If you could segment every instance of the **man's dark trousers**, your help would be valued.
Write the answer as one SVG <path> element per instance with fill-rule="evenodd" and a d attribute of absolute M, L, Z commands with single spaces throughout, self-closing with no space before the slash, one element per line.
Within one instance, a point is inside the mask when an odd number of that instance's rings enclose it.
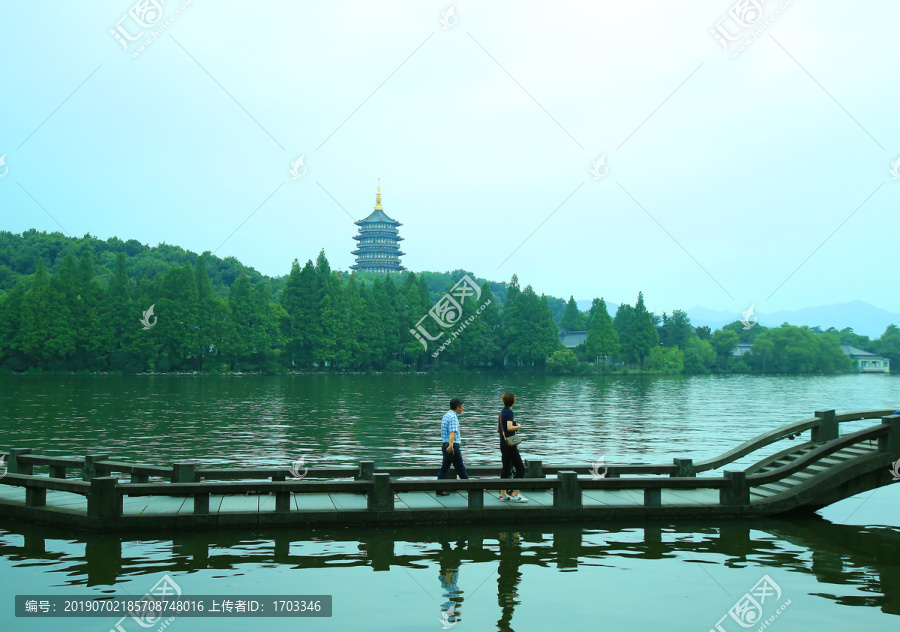
<path fill-rule="evenodd" d="M 457 474 L 460 479 L 469 479 L 462 459 L 460 445 L 459 443 L 454 444 L 454 450 L 452 454 L 448 452 L 449 443 L 442 443 L 442 449 L 443 459 L 441 468 L 436 478 L 441 479 L 445 478 L 452 464 Z"/>

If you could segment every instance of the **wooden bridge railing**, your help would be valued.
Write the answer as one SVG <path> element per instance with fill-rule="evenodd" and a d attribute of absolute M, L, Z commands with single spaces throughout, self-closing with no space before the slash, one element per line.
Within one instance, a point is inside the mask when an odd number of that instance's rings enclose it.
<path fill-rule="evenodd" d="M 26 506 L 45 507 L 47 490 L 81 494 L 88 498 L 88 515 L 98 517 L 121 517 L 124 498 L 155 495 L 193 498 L 195 515 L 209 513 L 209 495 L 235 495 L 248 493 L 275 493 L 275 512 L 290 511 L 290 495 L 309 493 L 366 493 L 368 511 L 393 510 L 395 493 L 414 491 L 466 491 L 470 510 L 484 507 L 484 489 L 500 489 L 504 484 L 500 478 L 406 480 L 396 477 L 421 475 L 434 476 L 434 468 L 375 468 L 373 461 L 362 461 L 358 468 L 321 468 L 308 470 L 307 475 L 353 476 L 357 480 L 286 480 L 288 469 L 231 470 L 197 470 L 195 463 L 176 463 L 170 468 L 113 462 L 104 454 L 87 455 L 84 459 L 45 457 L 31 454 L 31 449 L 14 448 L 10 450 L 6 476 L 0 477 L 0 484 L 26 487 Z M 617 473 L 677 473 L 669 478 L 624 478 L 613 476 L 587 480 L 577 478 L 586 468 L 543 466 L 541 461 L 529 461 L 527 478 L 515 480 L 518 488 L 529 490 L 552 490 L 554 507 L 561 509 L 579 509 L 582 505 L 582 490 L 643 490 L 644 506 L 660 506 L 662 490 L 699 489 L 719 489 L 721 505 L 748 505 L 750 488 L 784 478 L 837 451 L 859 442 L 878 439 L 879 451 L 900 451 L 900 415 L 884 415 L 880 424 L 838 438 L 837 423 L 872 418 L 874 410 L 837 416 L 831 411 L 817 411 L 817 418 L 787 425 L 748 441 L 718 458 L 699 463 L 693 469 L 688 459 L 677 459 L 674 466 L 634 465 L 617 466 Z M 788 464 L 764 474 L 748 474 L 743 471 L 726 471 L 722 477 L 694 477 L 697 471 L 731 461 L 753 451 L 749 446 L 763 446 L 808 429 L 821 441 L 829 442 Z M 271 477 L 271 481 L 249 482 L 210 482 L 209 475 L 238 478 Z M 132 473 L 132 483 L 123 483 L 108 474 L 114 471 Z M 81 466 L 83 480 L 66 479 L 66 470 Z M 34 465 L 50 466 L 50 477 L 34 476 Z M 151 475 L 168 477 L 171 483 L 149 483 L 142 479 Z M 496 474 L 496 468 L 466 468 L 474 474 Z M 557 478 L 546 478 L 546 474 L 555 474 Z"/>
<path fill-rule="evenodd" d="M 130 474 L 132 483 L 147 483 L 151 477 L 160 477 L 173 482 L 194 482 L 204 480 L 230 480 L 269 479 L 273 481 L 284 481 L 292 475 L 288 468 L 225 469 L 192 467 L 189 463 L 179 463 L 169 467 L 111 461 L 107 454 L 91 454 L 82 458 L 33 455 L 30 449 L 11 449 L 9 471 L 31 474 L 34 466 L 49 466 L 49 476 L 56 478 L 66 478 L 68 469 L 77 469 L 85 482 L 96 476 L 108 476 L 114 473 Z M 895 408 L 853 412 L 836 415 L 834 410 L 816 411 L 815 417 L 787 424 L 751 439 L 716 457 L 694 463 L 690 458 L 674 458 L 672 464 L 607 464 L 606 478 L 639 475 L 667 475 L 673 477 L 687 477 L 719 468 L 768 445 L 784 439 L 792 439 L 809 429 L 812 442 L 827 441 L 839 437 L 839 423 L 871 419 L 879 419 L 892 414 Z M 375 468 L 373 462 L 362 461 L 360 467 L 307 468 L 305 477 L 317 479 L 351 478 L 357 480 L 370 479 L 373 473 L 387 473 L 393 478 L 429 476 L 434 475 L 435 467 L 397 467 Z M 590 466 L 552 465 L 533 460 L 526 463 L 527 476 L 534 478 L 557 474 L 562 471 L 574 471 L 579 474 L 591 474 Z M 491 476 L 496 473 L 497 467 L 469 466 L 467 471 L 474 476 Z"/>

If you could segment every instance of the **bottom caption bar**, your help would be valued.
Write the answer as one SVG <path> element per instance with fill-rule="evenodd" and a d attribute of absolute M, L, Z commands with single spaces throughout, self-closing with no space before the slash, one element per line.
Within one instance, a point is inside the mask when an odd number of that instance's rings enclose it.
<path fill-rule="evenodd" d="M 15 616 L 30 618 L 61 617 L 130 617 L 151 626 L 162 617 L 332 617 L 332 595 L 264 595 L 260 596 L 208 595 L 153 597 L 112 596 L 99 598 L 68 595 L 15 595 Z"/>

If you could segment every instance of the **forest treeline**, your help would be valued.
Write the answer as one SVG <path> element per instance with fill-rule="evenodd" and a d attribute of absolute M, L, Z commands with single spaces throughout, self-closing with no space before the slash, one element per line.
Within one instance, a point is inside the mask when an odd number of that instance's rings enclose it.
<path fill-rule="evenodd" d="M 319 370 L 412 370 L 519 367 L 566 374 L 626 368 L 675 373 L 742 372 L 783 373 L 833 373 L 852 368 L 839 344 L 850 344 L 891 358 L 893 370 L 900 366 L 900 331 L 892 324 L 878 341 L 844 331 L 789 326 L 768 329 L 757 325 L 746 331 L 738 320 L 714 332 L 707 327 L 693 327 L 683 310 L 657 316 L 647 310 L 640 292 L 634 305 L 622 304 L 612 317 L 602 299 L 595 299 L 588 313 L 579 311 L 575 302 L 537 294 L 530 286 L 521 288 L 515 274 L 509 283 L 490 282 L 460 270 L 451 273 L 347 274 L 332 270 L 324 253 L 302 265 L 295 260 L 289 274 L 271 280 L 233 258 L 219 259 L 207 252 L 201 256 L 164 243 L 154 249 L 133 240 L 70 239 L 58 233 L 27 232 L 22 235 L 0 232 L 0 370 L 13 371 L 205 372 Z M 556 323 L 570 330 L 587 332 L 587 341 L 573 350 L 562 348 Z M 460 296 L 461 316 L 446 297 L 462 278 L 469 289 Z M 740 358 L 731 354 L 739 342 L 753 343 L 752 353 Z M 453 327 L 441 325 L 442 319 L 455 323 Z"/>

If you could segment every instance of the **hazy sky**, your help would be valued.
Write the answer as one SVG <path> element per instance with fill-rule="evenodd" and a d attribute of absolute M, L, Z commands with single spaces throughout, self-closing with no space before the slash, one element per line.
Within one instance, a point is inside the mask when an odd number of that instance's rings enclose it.
<path fill-rule="evenodd" d="M 156 16 L 154 3 L 104 2 L 0 2 L 0 153 L 0 228 L 18 233 L 29 228 L 178 245 L 233 257 L 269 275 L 286 275 L 294 258 L 306 261 L 324 248 L 335 269 L 352 265 L 354 221 L 371 212 L 380 176 L 385 211 L 400 222 L 405 266 L 415 271 L 465 269 L 491 279 L 508 280 L 513 273 L 540 293 L 633 303 L 639 290 L 656 313 L 698 305 L 740 313 L 752 303 L 763 313 L 859 299 L 900 313 L 896 228 L 900 184 L 888 171 L 900 155 L 899 3 L 887 0 L 850 4 L 833 0 L 774 2 L 492 2 L 225 2 L 167 0 Z M 302 154 L 301 179 L 288 171 Z M 144 51 L 138 47 L 171 20 Z"/>

